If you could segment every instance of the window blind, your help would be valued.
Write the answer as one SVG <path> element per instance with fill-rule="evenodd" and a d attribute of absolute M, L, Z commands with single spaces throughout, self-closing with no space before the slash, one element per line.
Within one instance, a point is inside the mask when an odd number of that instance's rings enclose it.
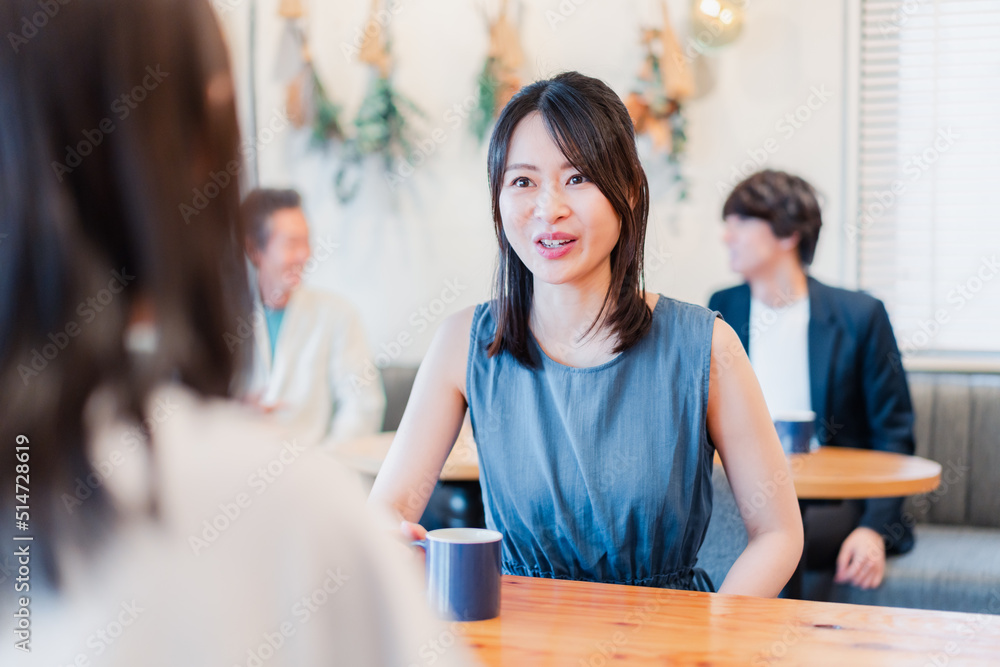
<path fill-rule="evenodd" d="M 861 0 L 858 111 L 858 219 L 846 229 L 857 245 L 859 285 L 885 302 L 904 358 L 945 353 L 1000 353 L 1000 81 L 1000 0 Z"/>

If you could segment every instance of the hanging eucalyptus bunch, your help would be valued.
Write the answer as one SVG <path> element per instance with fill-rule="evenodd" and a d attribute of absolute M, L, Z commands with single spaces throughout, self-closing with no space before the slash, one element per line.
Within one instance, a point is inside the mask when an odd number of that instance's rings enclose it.
<path fill-rule="evenodd" d="M 625 103 L 635 127 L 636 134 L 650 136 L 655 151 L 665 155 L 669 164 L 673 166 L 673 181 L 680 184 L 679 199 L 686 198 L 686 185 L 681 168 L 681 158 L 687 145 L 686 121 L 683 111 L 683 100 L 691 96 L 694 88 L 692 75 L 670 23 L 666 3 L 662 1 L 663 28 L 645 28 L 641 30 L 641 41 L 644 52 L 644 59 L 633 89 L 625 98 Z"/>
<path fill-rule="evenodd" d="M 344 203 L 355 196 L 360 186 L 361 163 L 366 156 L 382 156 L 386 172 L 394 170 L 398 160 L 403 159 L 410 151 L 411 124 L 414 116 L 424 116 L 423 112 L 412 102 L 397 91 L 393 84 L 391 74 L 391 46 L 385 27 L 374 31 L 365 30 L 365 37 L 359 52 L 359 59 L 373 68 L 373 76 L 354 121 L 354 136 L 346 141 L 344 153 L 335 178 L 335 188 L 338 198 Z M 376 20 L 381 0 L 372 0 L 369 25 L 380 25 Z"/>
<path fill-rule="evenodd" d="M 412 102 L 394 88 L 390 77 L 379 74 L 373 78 L 354 120 L 354 136 L 345 142 L 341 162 L 335 177 L 335 191 L 341 202 L 351 201 L 360 187 L 361 170 L 363 159 L 369 156 L 382 156 L 385 171 L 394 171 L 398 160 L 405 158 L 411 148 L 411 128 L 413 116 L 424 116 L 423 112 Z"/>
<path fill-rule="evenodd" d="M 471 129 L 480 142 L 484 140 L 500 111 L 520 88 L 522 83 L 519 73 L 523 63 L 523 54 L 517 30 L 508 17 L 507 0 L 503 0 L 498 14 L 495 19 L 487 19 L 490 35 L 488 52 L 483 68 L 477 81 L 478 85 L 477 104 L 472 114 Z"/>
<path fill-rule="evenodd" d="M 279 8 L 279 14 L 287 20 L 279 61 L 286 64 L 280 68 L 296 72 L 286 87 L 286 111 L 293 125 L 300 128 L 311 127 L 311 144 L 315 147 L 326 147 L 329 142 L 344 139 L 344 133 L 340 120 L 341 108 L 332 101 L 323 84 L 312 57 L 307 35 L 304 26 L 304 11 L 299 0 L 283 0 Z"/>
<path fill-rule="evenodd" d="M 345 134 L 339 120 L 341 108 L 333 102 L 327 93 L 319 77 L 315 67 L 310 63 L 309 69 L 314 95 L 314 107 L 312 129 L 312 144 L 317 145 L 322 145 L 331 140 L 342 140 Z"/>
<path fill-rule="evenodd" d="M 395 90 L 389 77 L 378 76 L 374 78 L 354 120 L 356 134 L 353 140 L 360 155 L 380 155 L 384 157 L 386 169 L 391 169 L 397 159 L 406 155 L 410 149 L 408 115 L 413 114 L 422 116 L 423 114 L 415 104 Z"/>

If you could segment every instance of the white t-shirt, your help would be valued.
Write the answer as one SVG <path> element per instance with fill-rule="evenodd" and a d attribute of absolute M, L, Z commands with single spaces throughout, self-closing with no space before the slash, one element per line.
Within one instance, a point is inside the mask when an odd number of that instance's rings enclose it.
<path fill-rule="evenodd" d="M 775 309 L 756 299 L 751 299 L 749 328 L 749 357 L 762 389 L 771 417 L 783 413 L 811 411 L 811 398 L 808 347 L 808 328 L 810 316 L 810 300 L 806 298 Z"/>
<path fill-rule="evenodd" d="M 436 621 L 424 601 L 418 567 L 402 543 L 392 539 L 387 517 L 371 514 L 354 477 L 324 452 L 290 440 L 271 422 L 227 401 L 204 401 L 186 389 L 174 386 L 159 388 L 150 400 L 153 449 L 157 464 L 151 473 L 145 446 L 135 447 L 135 428 L 108 418 L 108 402 L 92 401 L 90 452 L 103 484 L 122 514 L 116 531 L 102 540 L 95 558 L 85 558 L 61 547 L 63 585 L 57 595 L 32 588 L 31 595 L 31 654 L 15 650 L 9 593 L 0 596 L 4 640 L 0 649 L 0 665 L 15 667 L 95 666 L 134 667 L 254 667 L 462 665 L 473 664 L 461 643 L 462 626 Z M 160 520 L 150 519 L 141 509 L 155 477 L 160 505 Z M 67 498 L 63 505 L 79 517 L 81 499 Z"/>

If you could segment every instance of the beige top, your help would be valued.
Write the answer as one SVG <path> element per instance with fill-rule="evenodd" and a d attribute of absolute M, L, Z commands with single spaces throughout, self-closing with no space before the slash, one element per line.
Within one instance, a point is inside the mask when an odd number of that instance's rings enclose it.
<path fill-rule="evenodd" d="M 369 513 L 354 476 L 321 451 L 287 439 L 273 424 L 226 401 L 203 401 L 184 389 L 168 387 L 156 391 L 149 405 L 162 519 L 153 521 L 140 511 L 151 481 L 145 448 L 135 446 L 136 427 L 111 422 L 102 400 L 92 401 L 90 416 L 95 427 L 91 455 L 105 486 L 125 515 L 116 533 L 105 540 L 95 561 L 63 550 L 65 585 L 58 596 L 31 590 L 31 654 L 14 650 L 8 592 L 0 596 L 5 639 L 0 647 L 0 665 L 61 665 L 271 667 L 402 665 L 426 664 L 432 652 L 435 665 L 470 665 L 465 651 L 446 642 L 452 627 L 436 621 L 424 605 L 417 562 L 403 544 L 390 539 L 392 528 Z M 79 512 L 78 499 L 67 498 L 67 511 Z"/>

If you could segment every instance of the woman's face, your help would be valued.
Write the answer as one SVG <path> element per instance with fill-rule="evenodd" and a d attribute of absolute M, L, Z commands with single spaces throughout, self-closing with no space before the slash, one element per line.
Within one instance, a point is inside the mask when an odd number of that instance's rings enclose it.
<path fill-rule="evenodd" d="M 539 113 L 533 112 L 520 121 L 511 138 L 499 201 L 499 209 L 504 232 L 513 249 L 537 281 L 553 284 L 585 283 L 590 280 L 603 282 L 610 279 L 610 255 L 620 236 L 621 220 L 612 205 L 595 184 L 571 165 L 549 134 Z"/>

